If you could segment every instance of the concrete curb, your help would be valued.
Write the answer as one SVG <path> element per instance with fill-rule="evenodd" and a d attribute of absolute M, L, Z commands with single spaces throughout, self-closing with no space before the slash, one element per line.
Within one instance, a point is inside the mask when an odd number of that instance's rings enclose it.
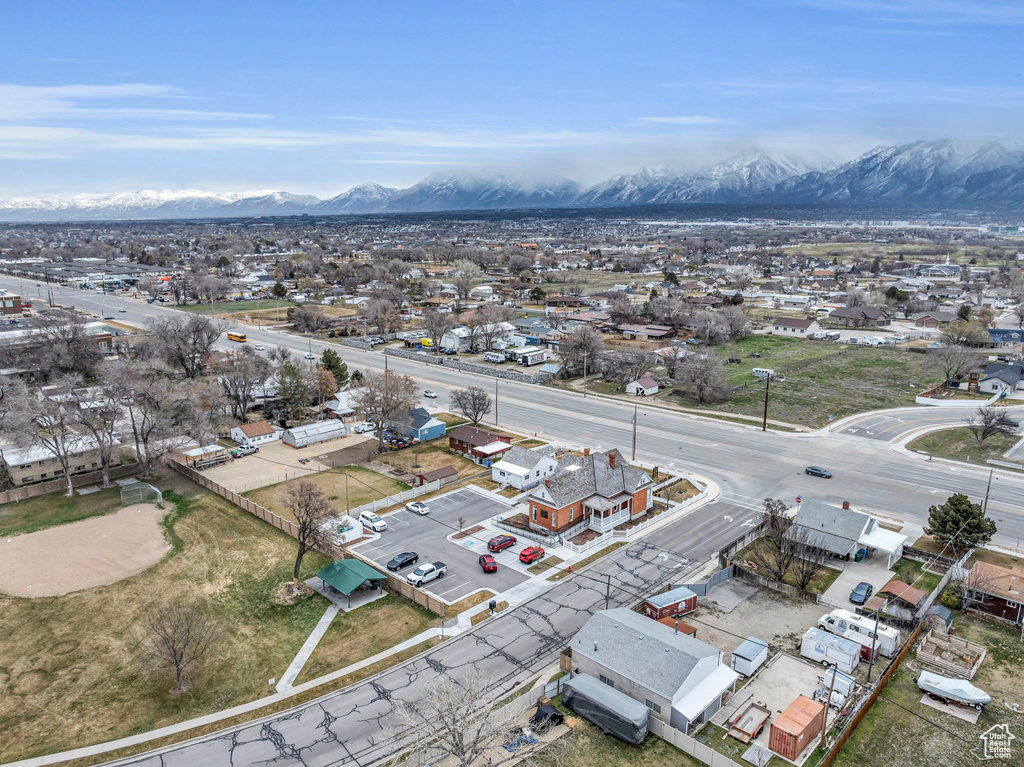
<path fill-rule="evenodd" d="M 1010 478 L 1021 479 L 1022 475 L 1016 472 L 1004 470 L 994 466 L 987 466 L 932 456 L 909 450 L 906 444 L 921 436 L 938 431 L 955 428 L 961 428 L 960 424 L 952 425 L 931 425 L 908 431 L 898 436 L 887 444 L 892 451 L 907 457 L 931 463 L 937 463 L 959 468 L 981 472 L 994 472 L 1000 476 Z"/>

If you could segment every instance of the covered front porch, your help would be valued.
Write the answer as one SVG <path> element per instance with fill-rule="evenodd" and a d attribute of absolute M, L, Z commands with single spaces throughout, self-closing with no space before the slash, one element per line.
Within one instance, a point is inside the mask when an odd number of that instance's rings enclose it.
<path fill-rule="evenodd" d="M 621 495 L 610 499 L 594 496 L 583 501 L 583 510 L 584 516 L 589 516 L 590 524 L 590 529 L 603 534 L 626 522 L 630 521 L 632 514 L 632 497 L 625 495 Z"/>

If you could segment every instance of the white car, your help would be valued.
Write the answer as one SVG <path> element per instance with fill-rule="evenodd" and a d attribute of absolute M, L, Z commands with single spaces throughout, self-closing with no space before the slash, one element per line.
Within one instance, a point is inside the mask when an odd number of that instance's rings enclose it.
<path fill-rule="evenodd" d="M 120 313 L 126 313 L 127 310 L 124 308 L 122 307 L 118 309 L 119 314 Z"/>
<path fill-rule="evenodd" d="M 308 353 L 304 354 L 304 359 L 309 360 L 313 360 L 317 358 L 315 354 L 310 352 L 306 352 Z"/>
<path fill-rule="evenodd" d="M 252 348 L 256 351 L 264 351 L 265 347 L 261 344 L 256 343 L 258 344 L 254 344 Z"/>
<path fill-rule="evenodd" d="M 421 502 L 411 502 L 405 505 L 406 510 L 413 512 L 420 515 L 427 515 L 429 512 L 429 507 L 425 504 Z"/>
<path fill-rule="evenodd" d="M 388 529 L 387 522 L 373 512 L 365 511 L 359 515 L 359 521 L 374 532 L 381 532 Z"/>
<path fill-rule="evenodd" d="M 352 429 L 353 433 L 360 434 L 371 432 L 375 430 L 374 424 L 368 422 L 364 422 L 356 425 Z"/>
<path fill-rule="evenodd" d="M 423 397 L 430 399 L 435 399 L 438 397 L 437 393 L 432 390 L 427 389 L 423 391 Z"/>

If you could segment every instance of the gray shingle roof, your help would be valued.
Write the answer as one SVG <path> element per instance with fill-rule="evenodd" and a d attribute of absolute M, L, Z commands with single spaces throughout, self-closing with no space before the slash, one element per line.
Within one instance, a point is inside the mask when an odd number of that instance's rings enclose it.
<path fill-rule="evenodd" d="M 712 646 L 626 608 L 598 611 L 579 631 L 571 642 L 573 655 L 581 655 L 659 695 L 671 700 L 701 659 L 720 656 L 721 651 Z"/>
<path fill-rule="evenodd" d="M 526 469 L 531 470 L 536 466 L 539 461 L 546 456 L 519 446 L 514 446 L 502 455 L 501 462 L 507 462 Z"/>
<path fill-rule="evenodd" d="M 803 542 L 814 547 L 826 550 L 838 556 L 844 556 L 851 553 L 857 545 L 857 541 L 871 521 L 869 516 L 860 512 L 832 506 L 814 501 L 803 501 L 788 535 L 802 531 L 806 531 L 807 538 Z"/>
<path fill-rule="evenodd" d="M 646 473 L 629 465 L 620 451 L 614 449 L 605 453 L 596 453 L 586 456 L 564 455 L 559 461 L 558 467 L 545 484 L 538 487 L 531 494 L 558 507 L 562 507 L 593 495 L 610 498 L 626 493 L 631 494 L 651 482 Z M 609 457 L 613 452 L 616 456 L 616 467 L 611 469 Z"/>

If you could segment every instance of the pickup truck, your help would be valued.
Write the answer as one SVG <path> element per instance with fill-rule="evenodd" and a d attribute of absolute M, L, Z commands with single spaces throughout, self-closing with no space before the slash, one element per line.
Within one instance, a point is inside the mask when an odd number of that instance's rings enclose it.
<path fill-rule="evenodd" d="M 408 582 L 414 586 L 419 587 L 430 581 L 443 578 L 448 569 L 447 565 L 441 562 L 434 562 L 425 564 L 416 568 L 407 578 Z"/>

